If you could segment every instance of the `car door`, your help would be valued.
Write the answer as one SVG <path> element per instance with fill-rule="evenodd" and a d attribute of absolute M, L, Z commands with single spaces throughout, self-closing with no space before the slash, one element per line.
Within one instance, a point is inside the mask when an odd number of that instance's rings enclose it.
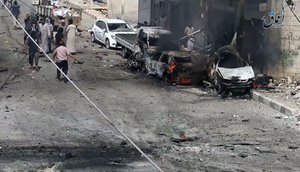
<path fill-rule="evenodd" d="M 101 26 L 102 21 L 97 21 L 95 24 L 93 32 L 94 32 L 95 37 L 99 42 L 100 40 Z"/>
<path fill-rule="evenodd" d="M 169 55 L 168 54 L 164 54 L 164 52 L 160 57 L 158 61 L 157 61 L 155 65 L 156 73 L 160 78 L 162 78 L 165 71 L 166 70 L 169 59 Z"/>
<path fill-rule="evenodd" d="M 101 30 L 99 34 L 100 38 L 99 36 L 101 42 L 105 43 L 105 40 L 107 32 L 107 26 L 105 22 L 103 21 L 101 21 L 101 25 L 100 26 Z"/>

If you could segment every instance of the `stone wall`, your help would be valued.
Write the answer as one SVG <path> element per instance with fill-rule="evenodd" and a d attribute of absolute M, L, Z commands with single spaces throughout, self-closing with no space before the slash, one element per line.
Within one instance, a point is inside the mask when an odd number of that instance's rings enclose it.
<path fill-rule="evenodd" d="M 282 28 L 281 35 L 281 42 L 282 58 L 282 62 L 284 73 L 285 76 L 289 76 L 295 79 L 300 79 L 300 22 L 298 21 L 290 10 L 286 3 L 284 1 L 285 16 L 284 23 L 284 27 Z M 295 14 L 300 18 L 300 0 L 293 0 L 293 1 L 296 5 L 295 4 L 294 10 Z"/>

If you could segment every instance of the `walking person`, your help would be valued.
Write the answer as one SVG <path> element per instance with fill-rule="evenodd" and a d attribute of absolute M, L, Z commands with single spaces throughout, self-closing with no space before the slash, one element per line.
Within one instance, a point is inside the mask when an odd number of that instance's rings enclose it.
<path fill-rule="evenodd" d="M 39 35 L 38 31 L 34 30 L 33 30 L 30 32 L 31 40 L 28 36 L 25 42 L 25 44 L 29 51 L 29 59 L 30 69 L 33 70 L 39 71 L 38 63 L 39 61 L 39 49 L 37 45 L 35 43 L 39 44 Z"/>
<path fill-rule="evenodd" d="M 62 70 L 65 75 L 69 74 L 68 73 L 69 66 L 68 65 L 68 60 L 70 60 L 70 58 L 75 59 L 73 60 L 78 61 L 78 57 L 74 55 L 72 55 L 70 51 L 66 47 L 64 41 L 60 42 L 60 46 L 54 50 L 53 59 L 58 67 Z M 61 77 L 61 73 L 57 68 L 57 74 L 56 78 L 60 81 L 64 80 L 62 81 L 66 82 L 64 83 L 68 82 L 67 78 L 64 77 L 63 80 Z"/>
<path fill-rule="evenodd" d="M 8 0 L 6 6 L 7 4 L 7 8 L 10 9 L 11 9 L 12 4 L 12 0 Z"/>
<path fill-rule="evenodd" d="M 48 53 L 49 51 L 48 40 L 51 35 L 50 32 L 48 25 L 45 22 L 45 20 L 41 19 L 39 26 L 41 34 L 41 41 L 40 45 L 42 49 L 45 53 Z"/>
<path fill-rule="evenodd" d="M 19 7 L 18 2 L 15 0 L 13 4 L 10 8 L 11 12 L 16 19 L 17 20 L 18 20 L 20 13 L 21 15 L 20 6 Z M 14 29 L 17 29 L 17 23 L 18 22 L 14 21 Z"/>
<path fill-rule="evenodd" d="M 66 33 L 66 46 L 72 54 L 76 54 L 77 53 L 76 46 L 76 35 L 77 29 L 75 25 L 73 24 L 73 20 L 71 19 L 69 19 L 68 22 L 69 25 L 67 26 Z"/>
<path fill-rule="evenodd" d="M 5 7 L 3 6 L 7 4 L 7 0 L 3 0 L 2 9 Z"/>
<path fill-rule="evenodd" d="M 26 31 L 27 33 L 30 33 L 32 30 L 32 25 L 33 27 L 31 17 L 29 14 L 27 14 L 25 19 L 24 20 L 25 26 L 25 30 L 26 32 L 24 33 L 24 44 L 27 38 L 27 36 Z"/>
<path fill-rule="evenodd" d="M 46 23 L 50 32 L 50 37 L 48 37 L 48 52 L 51 53 L 52 53 L 52 49 L 51 46 L 53 38 L 53 26 L 49 17 L 48 19 L 47 17 L 46 22 Z"/>

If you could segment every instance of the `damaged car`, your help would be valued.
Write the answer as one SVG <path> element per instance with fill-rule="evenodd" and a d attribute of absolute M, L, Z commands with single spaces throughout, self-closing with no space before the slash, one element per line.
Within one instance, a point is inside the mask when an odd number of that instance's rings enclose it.
<path fill-rule="evenodd" d="M 221 94 L 226 95 L 230 92 L 241 92 L 246 94 L 250 94 L 249 93 L 253 86 L 253 81 L 255 76 L 253 68 L 243 59 L 242 59 L 235 46 L 231 45 L 227 45 L 220 48 L 213 56 L 210 63 L 209 72 L 209 76 L 217 91 L 217 93 Z"/>
<path fill-rule="evenodd" d="M 186 52 L 174 51 L 164 51 L 161 53 L 157 53 L 153 54 L 150 56 L 145 57 L 145 64 L 146 70 L 149 75 L 153 75 L 171 84 L 173 84 L 188 85 L 192 83 L 192 68 L 193 66 L 191 54 Z"/>

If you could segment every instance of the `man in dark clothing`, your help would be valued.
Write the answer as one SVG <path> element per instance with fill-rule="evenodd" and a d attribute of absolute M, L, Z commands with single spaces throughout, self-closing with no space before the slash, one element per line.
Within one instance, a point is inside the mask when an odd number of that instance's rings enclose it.
<path fill-rule="evenodd" d="M 25 20 L 24 18 L 25 28 L 26 32 L 29 33 L 32 31 L 32 22 L 31 18 L 29 14 L 27 14 Z M 27 34 L 25 32 L 24 35 L 24 44 L 27 38 Z"/>
<path fill-rule="evenodd" d="M 35 69 L 37 71 L 39 70 L 38 66 L 39 56 L 39 49 L 37 45 L 35 43 L 39 44 L 38 31 L 34 30 L 30 32 L 30 36 L 33 38 L 31 40 L 28 36 L 27 39 L 25 43 L 27 47 L 29 50 L 29 63 L 31 67 L 29 68 L 31 69 Z"/>
<path fill-rule="evenodd" d="M 56 47 L 59 47 L 62 41 L 65 41 L 63 40 L 64 34 L 63 36 L 64 32 L 63 34 L 64 30 L 64 28 L 60 27 L 58 27 L 58 30 L 55 36 L 55 41 Z"/>
<path fill-rule="evenodd" d="M 17 1 L 14 1 L 13 5 L 10 7 L 11 12 L 16 19 L 17 21 L 18 19 L 20 14 L 21 14 L 20 10 L 20 6 L 19 6 Z M 14 28 L 16 29 L 17 28 L 17 24 L 14 20 Z"/>
<path fill-rule="evenodd" d="M 2 6 L 2 10 L 4 7 L 4 5 L 8 4 L 7 3 L 7 0 L 3 0 L 3 4 L 5 4 L 3 5 Z"/>

